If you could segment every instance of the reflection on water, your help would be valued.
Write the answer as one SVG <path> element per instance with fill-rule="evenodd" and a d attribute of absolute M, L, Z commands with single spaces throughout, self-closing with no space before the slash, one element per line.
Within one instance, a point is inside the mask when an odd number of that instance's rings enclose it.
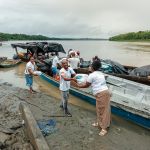
<path fill-rule="evenodd" d="M 141 42 L 121 42 L 101 41 L 49 41 L 52 42 L 57 42 L 63 45 L 64 48 L 66 52 L 71 48 L 75 50 L 80 50 L 81 54 L 81 58 L 82 57 L 87 60 L 90 60 L 94 55 L 98 55 L 100 58 L 105 59 L 111 59 L 120 63 L 124 65 L 140 66 L 147 65 L 149 64 L 150 52 L 150 41 L 149 43 Z M 6 56 L 10 58 L 14 55 L 15 51 L 10 45 L 11 43 L 24 42 L 26 41 L 8 41 L 10 42 L 5 42 L 4 41 L 3 46 L 0 47 L 0 56 Z"/>

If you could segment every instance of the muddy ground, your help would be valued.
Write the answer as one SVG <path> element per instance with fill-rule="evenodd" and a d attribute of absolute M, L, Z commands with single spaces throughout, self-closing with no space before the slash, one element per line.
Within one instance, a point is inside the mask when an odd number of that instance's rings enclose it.
<path fill-rule="evenodd" d="M 24 133 L 24 127 L 21 116 L 19 110 L 19 105 L 20 101 L 17 100 L 15 96 L 19 91 L 19 89 L 17 88 L 12 87 L 12 85 L 7 83 L 2 83 L 4 84 L 0 84 L 0 150 L 2 149 L 7 150 L 31 150 L 33 149 L 29 141 L 26 137 Z"/>
<path fill-rule="evenodd" d="M 29 94 L 28 90 L 15 87 L 7 83 L 1 83 L 0 86 L 0 145 L 1 149 L 17 149 L 17 145 L 19 150 L 23 149 L 25 150 L 32 149 L 31 145 L 30 145 L 28 140 L 25 136 L 23 131 L 22 120 L 20 116 L 19 109 L 18 107 L 20 102 L 23 101 L 28 103 L 34 116 L 35 116 L 36 120 L 43 120 L 54 119 L 56 122 L 56 126 L 57 130 L 49 135 L 45 137 L 50 149 L 55 150 L 150 150 L 150 131 L 142 128 L 126 121 L 119 119 L 115 116 L 112 116 L 112 123 L 108 133 L 105 137 L 101 137 L 98 135 L 99 129 L 91 126 L 91 124 L 95 119 L 96 115 L 95 111 L 90 110 L 69 104 L 69 109 L 72 114 L 72 117 L 64 117 L 63 111 L 59 107 L 60 101 L 45 94 L 38 92 L 34 94 Z"/>

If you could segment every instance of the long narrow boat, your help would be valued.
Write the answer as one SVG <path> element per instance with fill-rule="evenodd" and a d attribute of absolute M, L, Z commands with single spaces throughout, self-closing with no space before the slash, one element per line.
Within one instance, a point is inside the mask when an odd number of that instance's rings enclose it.
<path fill-rule="evenodd" d="M 21 63 L 21 59 L 15 60 L 12 59 L 8 59 L 0 63 L 0 68 L 8 68 L 13 67 Z"/>
<path fill-rule="evenodd" d="M 118 77 L 129 80 L 140 83 L 147 85 L 150 85 L 150 79 L 148 79 L 148 77 L 133 76 L 129 75 L 122 74 L 112 73 L 107 73 L 110 75 Z M 88 68 L 78 68 L 78 72 L 81 73 L 89 74 L 87 73 L 89 73 Z M 126 69 L 130 69 L 131 70 L 137 68 L 135 67 L 129 66 L 125 66 Z"/>
<path fill-rule="evenodd" d="M 148 77 L 132 76 L 130 75 L 116 74 L 111 74 L 111 75 L 122 78 L 133 81 L 147 85 L 150 85 L 150 79 L 148 79 Z"/>
<path fill-rule="evenodd" d="M 108 86 L 109 88 L 112 92 L 111 103 L 111 107 L 112 113 L 113 113 L 124 118 L 133 122 L 148 129 L 150 129 L 150 88 L 149 86 L 134 82 L 120 78 L 112 76 L 108 76 L 107 79 Z M 73 95 L 80 98 L 85 101 L 93 105 L 97 104 L 96 103 L 94 96 L 91 94 L 91 90 L 90 88 L 84 89 L 80 89 L 73 87 L 71 87 L 70 92 Z M 55 80 L 49 76 L 43 73 L 42 72 L 41 78 L 45 80 L 51 84 L 57 87 L 59 86 L 59 82 Z"/>
<path fill-rule="evenodd" d="M 0 57 L 0 63 L 8 59 L 7 58 L 7 57 Z"/>
<path fill-rule="evenodd" d="M 23 61 L 27 62 L 31 56 L 34 56 L 37 60 L 38 58 L 38 56 L 46 56 L 44 55 L 52 52 L 59 52 L 66 53 L 64 49 L 61 44 L 54 42 L 46 42 L 42 41 L 44 42 L 35 42 L 19 43 L 14 43 L 10 45 L 15 49 L 16 53 L 16 55 L 14 55 L 14 58 L 18 58 L 22 60 Z M 18 48 L 20 48 L 24 51 L 22 52 L 19 50 L 18 52 Z"/>

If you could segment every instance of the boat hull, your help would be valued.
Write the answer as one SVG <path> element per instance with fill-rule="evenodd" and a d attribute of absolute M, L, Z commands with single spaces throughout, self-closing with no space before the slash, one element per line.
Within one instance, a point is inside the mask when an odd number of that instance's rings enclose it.
<path fill-rule="evenodd" d="M 111 110 L 113 114 L 117 115 L 135 123 L 148 129 L 150 129 L 150 118 L 146 118 L 144 117 L 129 111 L 129 109 L 124 107 L 124 106 L 121 105 L 116 103 L 116 102 L 111 101 Z M 89 103 L 93 105 L 96 105 L 95 97 L 89 94 L 85 93 L 84 92 L 74 88 L 70 88 L 70 94 L 71 94 Z M 57 87 L 59 87 L 59 82 L 44 74 L 43 75 L 42 73 L 41 78 L 53 85 Z"/>
<path fill-rule="evenodd" d="M 0 68 L 9 68 L 14 67 L 21 63 L 21 60 L 17 60 L 16 62 L 15 60 L 15 63 L 6 64 L 4 60 L 1 64 L 0 62 Z M 10 61 L 8 59 L 5 61 Z M 13 62 L 13 61 L 12 60 L 12 62 Z"/>
<path fill-rule="evenodd" d="M 150 80 L 146 77 L 141 77 L 128 75 L 122 74 L 111 73 L 107 73 L 107 74 L 119 77 L 125 79 L 130 80 L 135 82 L 140 83 L 147 85 L 150 85 Z M 78 71 L 78 73 L 83 73 L 88 74 L 89 73 L 88 68 L 79 68 Z M 128 69 L 135 68 L 135 67 L 128 66 Z"/>

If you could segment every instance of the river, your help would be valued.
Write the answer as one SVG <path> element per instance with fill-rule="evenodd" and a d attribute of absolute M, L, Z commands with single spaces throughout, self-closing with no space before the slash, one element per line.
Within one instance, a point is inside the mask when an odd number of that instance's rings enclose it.
<path fill-rule="evenodd" d="M 76 50 L 80 50 L 81 56 L 82 57 L 86 60 L 90 60 L 93 56 L 98 55 L 100 58 L 105 59 L 110 59 L 118 62 L 122 64 L 137 66 L 148 65 L 150 61 L 150 43 L 138 42 L 120 42 L 100 41 L 82 41 L 76 40 L 78 41 L 48 41 L 51 42 L 57 42 L 63 45 L 64 48 L 66 52 L 71 48 L 72 49 Z M 0 79 L 8 82 L 13 84 L 14 85 L 19 87 L 26 88 L 24 78 L 24 73 L 25 63 L 23 63 L 18 66 L 14 68 L 12 68 L 4 69 L 0 68 Z M 59 94 L 58 95 L 58 90 L 54 87 L 48 84 L 42 80 L 35 78 L 34 86 L 36 90 L 41 91 L 43 91 L 59 99 L 60 99 Z M 0 57 L 5 56 L 9 58 L 12 58 L 15 53 L 15 50 L 11 47 L 11 43 L 27 42 L 25 41 L 9 41 L 7 42 L 3 42 L 3 44 L 0 48 Z M 77 100 L 77 98 L 73 97 L 72 98 L 71 103 L 73 103 L 77 105 L 83 105 L 83 106 L 91 109 L 91 106 L 87 104 L 85 106 L 84 102 Z M 55 93 L 51 88 L 54 88 L 54 91 L 56 91 Z"/>
<path fill-rule="evenodd" d="M 80 50 L 81 54 L 81 58 L 82 57 L 86 60 L 87 60 L 91 59 L 94 55 L 98 55 L 100 58 L 105 59 L 111 59 L 118 62 L 122 64 L 137 66 L 148 65 L 150 61 L 150 43 L 140 43 L 136 42 L 132 43 L 122 42 L 97 41 L 96 41 L 58 41 L 58 43 L 61 43 L 66 51 L 71 48 L 76 50 Z M 13 68 L 0 68 L 0 82 L 8 82 L 14 85 L 15 86 L 23 88 L 28 88 L 25 86 L 24 73 L 25 63 L 23 63 Z M 118 127 L 125 129 L 129 131 L 132 137 L 136 136 L 136 134 L 140 135 L 144 135 L 141 137 L 143 138 L 141 142 L 145 141 L 148 146 L 147 140 L 150 135 L 150 132 L 147 130 L 121 118 L 113 115 L 113 119 L 115 123 L 116 124 L 120 126 Z M 41 79 L 38 78 L 40 77 L 35 77 L 34 80 L 34 87 L 37 91 L 46 93 L 47 94 L 54 97 L 58 100 L 60 100 L 60 94 L 58 88 L 54 87 Z M 1 45 L 0 50 L 0 57 L 3 56 L 7 56 L 8 58 L 12 58 L 12 57 L 15 52 L 16 51 L 12 49 L 10 45 L 12 43 L 16 43 L 13 41 L 14 42 L 8 41 L 10 42 L 4 42 L 2 47 Z M 73 96 L 70 96 L 70 98 L 69 102 L 75 105 L 82 107 L 91 111 L 95 111 L 95 107 Z"/>
<path fill-rule="evenodd" d="M 124 65 L 128 65 L 135 66 L 140 67 L 138 66 L 148 65 L 150 62 L 150 41 L 149 43 L 143 42 L 122 42 L 102 41 L 80 41 L 76 40 L 78 41 L 49 41 L 52 42 L 57 42 L 63 45 L 64 48 L 66 52 L 70 49 L 79 50 L 81 53 L 81 57 L 82 57 L 86 60 L 90 60 L 93 56 L 98 55 L 100 58 L 105 59 L 110 59 L 118 62 Z M 21 42 L 19 41 L 11 41 L 7 42 L 3 42 L 3 46 L 0 47 L 0 56 L 8 56 L 9 58 L 13 58 L 12 57 L 15 52 L 16 51 L 12 49 L 10 45 L 12 43 Z"/>

